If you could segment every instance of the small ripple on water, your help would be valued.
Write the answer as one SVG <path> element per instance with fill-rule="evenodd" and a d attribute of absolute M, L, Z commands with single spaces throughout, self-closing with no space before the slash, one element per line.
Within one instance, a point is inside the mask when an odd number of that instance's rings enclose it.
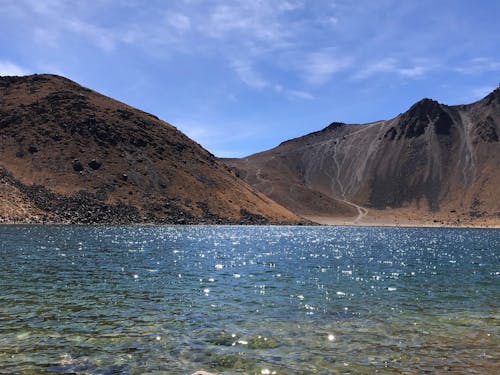
<path fill-rule="evenodd" d="M 499 366 L 499 231 L 378 228 L 198 227 L 0 227 L 0 271 L 4 277 L 0 282 L 0 373 L 32 372 L 39 373 L 139 373 L 157 371 L 176 375 L 194 372 L 201 367 L 222 374 L 238 372 L 257 374 L 267 371 L 278 374 L 344 372 L 367 374 L 375 371 L 416 373 L 445 371 L 491 373 Z"/>

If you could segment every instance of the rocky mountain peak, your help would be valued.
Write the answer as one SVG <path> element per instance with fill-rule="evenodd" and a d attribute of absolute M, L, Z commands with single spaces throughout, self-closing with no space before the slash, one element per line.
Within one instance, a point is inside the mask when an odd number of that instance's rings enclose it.
<path fill-rule="evenodd" d="M 334 123 L 321 131 L 299 138 L 293 142 L 242 160 L 233 159 L 227 162 L 252 185 L 295 212 L 322 222 L 340 222 L 350 215 L 352 222 L 379 224 L 379 219 L 397 222 L 403 220 L 410 224 L 416 223 L 462 225 L 473 222 L 499 222 L 500 204 L 498 197 L 500 154 L 498 144 L 500 137 L 500 88 L 477 103 L 449 106 L 427 98 L 414 104 L 405 112 L 389 120 L 354 125 Z M 343 211 L 341 204 L 347 205 Z"/>
<path fill-rule="evenodd" d="M 388 135 L 391 140 L 404 138 L 409 139 L 419 137 L 425 133 L 428 126 L 433 124 L 434 130 L 438 135 L 449 135 L 454 121 L 446 110 L 446 106 L 442 105 L 438 102 L 431 99 L 425 98 L 414 104 L 407 112 L 406 112 L 401 115 L 399 123 L 386 132 L 386 139 Z"/>
<path fill-rule="evenodd" d="M 440 103 L 432 99 L 424 98 L 419 101 L 410 107 L 410 108 L 407 112 L 408 116 L 410 116 L 416 119 L 427 119 L 427 116 L 431 116 L 431 117 L 440 112 L 441 108 Z"/>

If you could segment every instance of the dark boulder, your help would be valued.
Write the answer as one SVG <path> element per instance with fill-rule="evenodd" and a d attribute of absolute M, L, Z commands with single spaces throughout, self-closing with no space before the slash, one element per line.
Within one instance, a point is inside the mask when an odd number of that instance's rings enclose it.
<path fill-rule="evenodd" d="M 98 170 L 102 165 L 103 164 L 95 159 L 92 159 L 88 164 L 90 168 L 94 170 Z"/>
<path fill-rule="evenodd" d="M 84 168 L 81 162 L 77 159 L 76 158 L 73 162 L 73 168 L 75 172 L 80 172 L 84 170 Z"/>

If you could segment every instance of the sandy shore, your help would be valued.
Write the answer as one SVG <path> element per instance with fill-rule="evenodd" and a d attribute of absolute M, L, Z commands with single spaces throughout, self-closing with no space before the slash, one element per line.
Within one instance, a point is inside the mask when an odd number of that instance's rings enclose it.
<path fill-rule="evenodd" d="M 440 218 L 426 218 L 420 219 L 405 218 L 393 216 L 383 217 L 372 216 L 368 215 L 362 219 L 356 221 L 355 218 L 335 217 L 313 216 L 304 216 L 304 218 L 319 224 L 333 226 L 355 226 L 408 227 L 420 227 L 453 228 L 489 228 L 500 229 L 500 219 L 485 219 L 474 221 L 453 221 Z"/>

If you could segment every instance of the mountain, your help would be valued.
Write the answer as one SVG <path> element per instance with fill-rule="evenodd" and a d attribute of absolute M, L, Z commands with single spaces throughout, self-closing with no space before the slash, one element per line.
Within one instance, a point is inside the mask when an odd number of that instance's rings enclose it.
<path fill-rule="evenodd" d="M 240 176 L 260 191 L 297 214 L 319 222 L 343 222 L 371 224 L 500 225 L 500 87 L 481 100 L 468 105 L 448 106 L 429 99 L 424 99 L 415 104 L 407 111 L 390 120 L 361 124 L 333 123 L 322 130 L 284 142 L 276 148 L 240 159 L 225 159 L 226 163 Z"/>
<path fill-rule="evenodd" d="M 182 223 L 299 223 L 298 217 L 254 189 L 240 179 L 223 163 L 171 125 L 153 116 L 81 86 L 63 77 L 51 75 L 34 75 L 19 77 L 0 77 L 0 221 L 38 221 L 92 223 L 133 223 L 137 222 Z"/>

